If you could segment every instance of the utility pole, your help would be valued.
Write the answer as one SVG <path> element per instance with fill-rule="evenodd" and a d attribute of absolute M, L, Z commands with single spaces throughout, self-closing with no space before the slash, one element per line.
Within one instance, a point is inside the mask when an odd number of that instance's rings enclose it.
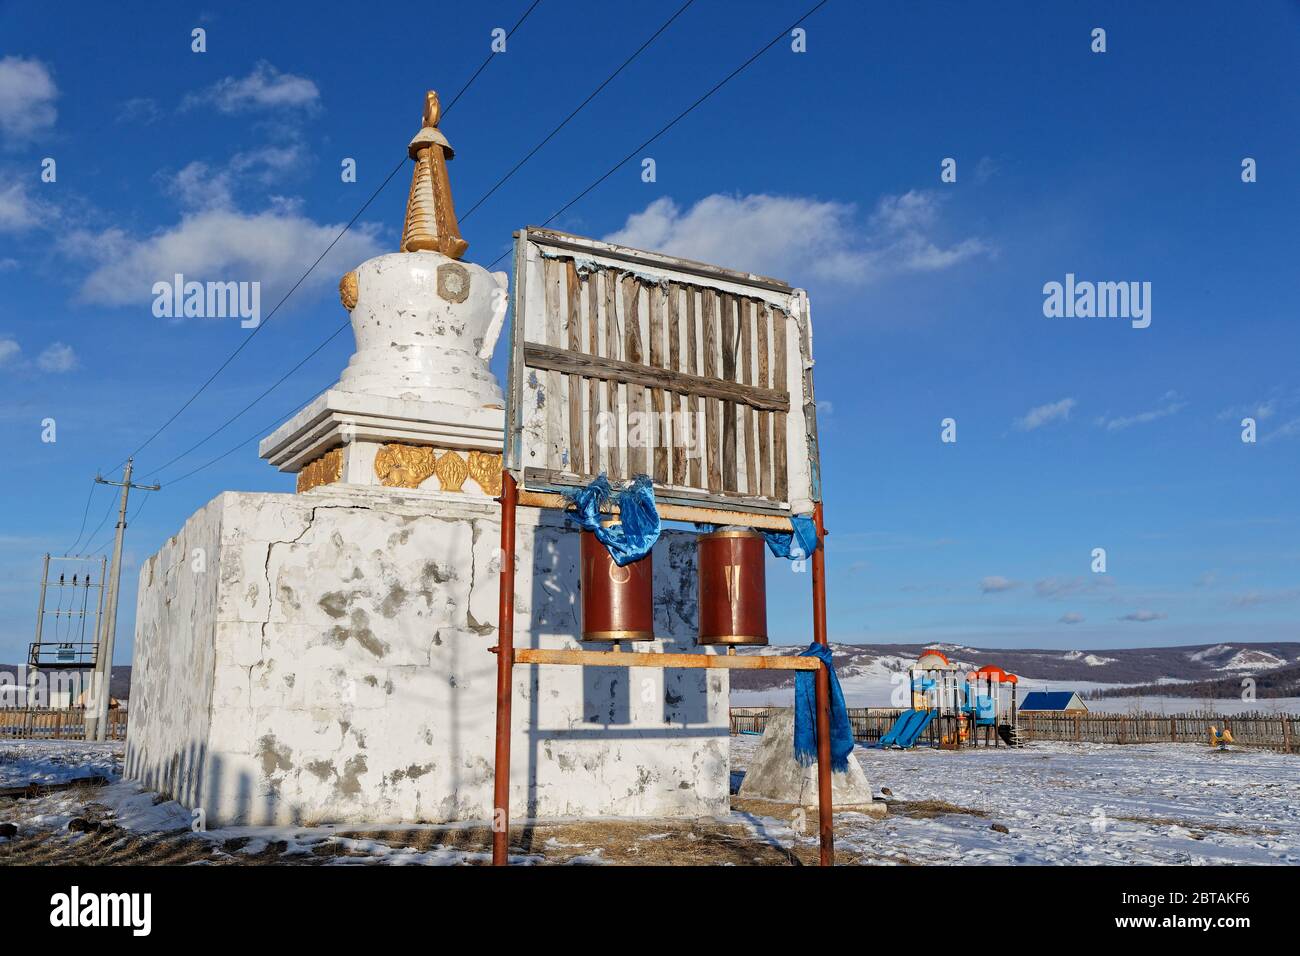
<path fill-rule="evenodd" d="M 138 485 L 131 482 L 133 459 L 127 458 L 122 481 L 111 481 L 97 475 L 95 479 L 97 483 L 122 487 L 108 587 L 107 603 L 96 659 L 95 676 L 92 680 L 92 704 L 95 711 L 93 719 L 88 712 L 86 719 L 86 740 L 106 741 L 109 706 L 111 694 L 111 673 L 114 648 L 121 566 L 121 560 L 129 492 L 132 488 L 149 491 L 159 490 L 160 485 Z"/>

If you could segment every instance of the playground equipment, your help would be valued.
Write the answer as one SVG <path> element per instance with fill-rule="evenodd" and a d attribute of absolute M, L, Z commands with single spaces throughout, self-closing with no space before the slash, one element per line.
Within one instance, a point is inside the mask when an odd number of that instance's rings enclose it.
<path fill-rule="evenodd" d="M 965 705 L 972 719 L 977 741 L 982 729 L 985 746 L 998 746 L 998 739 L 1010 746 L 1017 746 L 1020 742 L 1017 738 L 1017 699 L 1018 677 L 995 665 L 988 664 L 981 667 L 966 676 Z"/>
<path fill-rule="evenodd" d="M 1209 736 L 1209 743 L 1211 747 L 1216 747 L 1220 750 L 1226 750 L 1228 744 L 1235 743 L 1230 730 L 1226 725 L 1220 730 L 1212 725 L 1208 728 Z"/>
<path fill-rule="evenodd" d="M 994 665 L 985 665 L 965 675 L 938 649 L 925 649 L 909 671 L 910 708 L 904 711 L 876 745 L 881 748 L 910 749 L 933 724 L 933 737 L 940 749 L 957 749 L 969 743 L 977 745 L 982 732 L 985 746 L 998 746 L 999 741 L 1009 746 L 1019 746 L 1017 731 L 1017 677 Z"/>

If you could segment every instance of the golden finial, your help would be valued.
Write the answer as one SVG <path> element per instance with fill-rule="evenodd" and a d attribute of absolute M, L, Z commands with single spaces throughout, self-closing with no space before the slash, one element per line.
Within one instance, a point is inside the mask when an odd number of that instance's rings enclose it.
<path fill-rule="evenodd" d="M 409 144 L 408 154 L 416 162 L 409 194 L 401 247 L 404 252 L 429 250 L 439 252 L 453 259 L 461 259 L 469 244 L 461 237 L 455 214 L 446 164 L 455 154 L 445 136 L 436 128 L 440 118 L 440 106 L 436 91 L 427 91 L 421 129 Z"/>

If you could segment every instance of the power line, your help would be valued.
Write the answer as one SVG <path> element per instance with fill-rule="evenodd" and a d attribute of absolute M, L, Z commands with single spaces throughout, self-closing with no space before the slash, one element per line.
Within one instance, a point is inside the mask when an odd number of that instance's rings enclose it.
<path fill-rule="evenodd" d="M 72 545 L 65 549 L 64 555 L 70 555 L 71 553 L 81 541 L 85 528 L 90 505 L 94 492 L 98 486 L 92 479 L 83 511 L 83 516 L 77 538 Z"/>
<path fill-rule="evenodd" d="M 268 315 L 226 358 L 221 364 L 183 404 L 139 446 L 126 457 L 135 457 L 184 412 L 253 340 L 260 331 L 267 326 L 280 308 L 301 285 L 386 186 L 405 163 L 405 158 L 397 165 L 311 265 L 272 309 Z M 116 467 L 125 464 L 125 460 Z"/>
<path fill-rule="evenodd" d="M 341 333 L 350 326 L 350 320 L 345 320 L 340 326 L 293 367 L 286 372 L 274 383 L 232 417 L 228 418 L 222 425 L 194 444 L 162 465 L 148 473 L 145 477 L 151 477 L 183 458 L 222 432 L 282 384 L 298 370 L 322 350 Z"/>
<path fill-rule="evenodd" d="M 627 69 L 629 64 L 644 52 L 646 48 L 663 34 L 673 22 L 693 4 L 695 0 L 686 0 L 686 3 L 679 8 L 656 30 L 629 56 L 609 75 L 596 87 L 590 93 L 573 111 L 566 116 L 539 143 L 530 150 L 511 168 L 510 172 L 506 173 L 502 178 L 498 179 L 497 183 L 476 201 L 466 214 L 460 217 L 461 222 L 469 219 L 475 209 L 479 207 L 505 183 L 516 173 L 544 146 L 562 130 L 567 126 L 569 121 L 584 109 L 592 100 L 622 72 Z M 344 323 L 327 338 L 313 349 L 309 355 L 304 359 L 279 378 L 276 384 L 272 385 L 251 402 L 230 418 L 225 420 L 215 431 L 209 432 L 206 436 L 184 451 L 149 473 L 151 476 L 164 470 L 196 449 L 202 445 L 206 444 L 212 438 L 223 432 L 233 424 L 249 410 L 258 403 L 280 385 L 295 372 L 305 364 L 305 362 L 322 349 L 336 336 L 345 328 L 347 328 L 347 323 Z M 533 3 L 533 7 L 529 7 L 521 18 L 519 22 L 523 22 L 528 13 L 532 13 L 533 8 L 537 8 L 537 3 Z M 472 82 L 487 64 L 487 59 L 468 82 Z M 451 99 L 453 105 L 457 99 L 460 99 L 460 94 L 456 94 L 455 99 Z M 461 90 L 462 93 L 468 87 L 468 83 Z M 519 23 L 516 23 L 515 28 L 519 27 Z M 489 55 L 489 59 L 494 55 Z M 450 105 L 446 108 L 450 110 Z M 213 460 L 221 460 L 219 458 Z"/>
<path fill-rule="evenodd" d="M 310 275 L 325 257 L 378 196 L 407 161 L 405 156 L 394 168 L 320 255 L 273 308 L 266 318 L 244 339 L 190 397 L 140 445 L 127 458 L 135 457 L 179 417 L 231 363 L 269 322 L 284 304 Z M 496 54 L 490 54 L 442 112 L 444 116 L 484 70 Z M 542 1 L 534 1 L 507 34 L 507 38 L 515 32 Z M 111 471 L 115 471 L 125 464 L 125 459 Z"/>
<path fill-rule="evenodd" d="M 612 73 L 577 107 L 541 141 L 521 159 L 517 162 L 513 168 L 476 201 L 459 220 L 463 222 L 521 168 L 534 155 L 556 135 L 611 82 L 666 30 L 673 22 L 693 4 L 694 0 L 688 0 L 674 13 L 634 52 Z"/>
<path fill-rule="evenodd" d="M 114 503 L 110 495 L 109 506 L 101 520 L 90 533 L 87 539 L 88 542 L 93 541 L 96 535 L 103 526 L 112 512 Z M 89 550 L 86 551 L 76 557 L 83 557 L 90 553 Z M 87 550 L 91 546 L 87 543 Z"/>
<path fill-rule="evenodd" d="M 475 72 L 442 112 L 444 116 L 484 70 L 496 54 L 491 52 Z M 506 35 L 507 40 L 517 30 L 539 4 L 542 0 L 535 0 L 533 2 Z"/>
<path fill-rule="evenodd" d="M 821 0 L 812 7 L 790 25 L 757 51 L 730 73 L 711 88 L 649 138 L 616 163 L 607 171 L 544 221 L 541 225 L 546 225 L 550 223 L 583 198 L 642 150 L 667 132 L 721 89 L 728 83 L 746 69 L 773 46 L 787 36 L 793 28 L 815 13 L 830 0 Z M 279 417 L 274 423 L 267 427 L 262 429 L 210 460 L 175 479 L 167 483 L 172 485 L 187 479 L 224 459 L 257 438 L 265 435 L 271 430 L 277 427 L 298 411 L 296 406 L 292 411 Z M 605 85 L 651 42 L 647 41 L 634 55 L 614 72 L 586 101 L 557 127 L 556 132 L 576 114 Z M 652 36 L 652 40 L 661 33 L 682 12 L 687 8 L 688 4 L 680 9 Z M 314 350 L 313 355 L 321 349 L 331 339 L 342 331 L 341 327 Z M 509 249 L 488 266 L 489 270 L 510 254 Z M 531 152 L 515 168 L 521 165 L 551 137 L 549 136 Z M 221 431 L 235 420 L 236 416 L 227 422 L 213 434 Z M 260 397 L 240 412 L 240 416 L 259 401 Z M 513 174 L 513 170 L 506 178 Z M 300 367 L 302 363 L 294 368 Z"/>
<path fill-rule="evenodd" d="M 148 495 L 144 495 L 139 499 L 141 500 L 128 520 L 128 524 L 134 523 L 143 510 L 146 503 L 149 499 Z M 107 539 L 98 551 L 90 551 L 83 557 L 92 558 L 102 553 L 107 546 Z"/>
<path fill-rule="evenodd" d="M 768 50 L 783 39 L 801 22 L 815 13 L 830 0 L 821 0 L 734 70 L 721 80 L 652 136 L 626 155 L 590 185 L 545 220 L 541 225 L 548 225 L 612 175 L 617 170 L 678 123 L 754 62 Z M 489 270 L 511 253 L 509 249 L 488 266 Z"/>
<path fill-rule="evenodd" d="M 460 220 L 464 221 L 502 185 L 514 175 L 526 162 L 542 148 L 632 62 L 660 36 L 683 13 L 693 4 L 695 0 L 688 0 L 675 12 L 603 81 L 572 111 L 535 146 L 504 176 L 480 198 Z M 189 454 L 226 429 L 273 391 L 345 329 L 350 324 L 346 321 L 301 361 L 255 399 L 213 431 L 181 453 L 149 472 L 148 477 L 157 474 Z M 538 4 L 534 3 L 525 13 L 525 17 Z"/>

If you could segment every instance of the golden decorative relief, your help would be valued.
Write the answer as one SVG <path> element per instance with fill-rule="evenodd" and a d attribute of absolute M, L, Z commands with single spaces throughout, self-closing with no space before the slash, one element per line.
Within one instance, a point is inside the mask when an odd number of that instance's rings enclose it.
<path fill-rule="evenodd" d="M 486 494 L 495 497 L 501 495 L 502 485 L 502 455 L 478 451 L 470 451 L 468 461 L 469 475 L 475 480 Z"/>
<path fill-rule="evenodd" d="M 339 292 L 341 301 L 347 311 L 351 312 L 357 304 L 359 292 L 359 279 L 358 272 L 354 270 L 345 274 L 341 279 L 339 285 Z"/>
<path fill-rule="evenodd" d="M 448 451 L 439 457 L 434 467 L 434 472 L 440 480 L 442 491 L 460 492 L 465 480 L 469 475 L 469 466 L 458 452 Z"/>
<path fill-rule="evenodd" d="M 301 493 L 319 486 L 339 481 L 342 477 L 343 459 L 343 448 L 335 448 L 308 464 L 297 473 L 296 492 Z"/>
<path fill-rule="evenodd" d="M 441 490 L 462 493 L 465 480 L 471 476 L 484 492 L 495 497 L 501 493 L 502 467 L 501 455 L 479 451 L 463 452 L 397 443 L 390 443 L 381 447 L 375 456 L 374 471 L 383 486 L 416 489 L 433 474 L 439 479 Z"/>
<path fill-rule="evenodd" d="M 391 487 L 416 488 L 435 471 L 435 450 L 429 447 L 390 443 L 381 447 L 376 454 L 374 465 L 375 474 L 383 485 Z"/>

